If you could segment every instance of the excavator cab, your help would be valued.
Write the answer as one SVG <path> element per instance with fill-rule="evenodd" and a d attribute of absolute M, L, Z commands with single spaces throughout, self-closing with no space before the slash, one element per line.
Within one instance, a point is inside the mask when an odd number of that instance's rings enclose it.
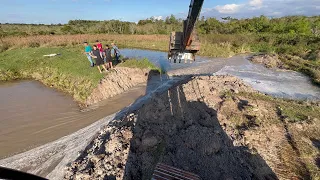
<path fill-rule="evenodd" d="M 187 19 L 184 21 L 183 26 L 183 32 L 172 32 L 170 36 L 169 47 L 168 58 L 170 62 L 174 62 L 175 64 L 178 60 L 180 64 L 183 59 L 186 63 L 187 60 L 194 61 L 195 61 L 195 55 L 200 49 L 200 43 L 199 38 L 194 28 L 197 19 L 201 11 L 204 0 L 191 0 L 190 6 L 189 7 L 189 11 Z"/>

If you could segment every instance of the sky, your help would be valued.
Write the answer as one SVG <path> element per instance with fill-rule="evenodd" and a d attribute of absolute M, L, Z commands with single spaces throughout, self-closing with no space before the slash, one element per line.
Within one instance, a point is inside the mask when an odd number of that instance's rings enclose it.
<path fill-rule="evenodd" d="M 34 23 L 49 24 L 66 23 L 70 20 L 80 19 L 87 20 L 108 20 L 115 19 L 124 21 L 137 22 L 141 19 L 151 18 L 152 16 L 161 19 L 172 14 L 180 18 L 185 18 L 188 12 L 190 0 L 0 0 L 0 23 Z M 246 18 L 263 15 L 270 17 L 277 17 L 289 15 L 304 15 L 309 16 L 316 15 L 320 15 L 320 0 L 204 0 L 203 10 L 202 8 L 201 16 L 218 18 L 230 16 L 236 18 Z"/>

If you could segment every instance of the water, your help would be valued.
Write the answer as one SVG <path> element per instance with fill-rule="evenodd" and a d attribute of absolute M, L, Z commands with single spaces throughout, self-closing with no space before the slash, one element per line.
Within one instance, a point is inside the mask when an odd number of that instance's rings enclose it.
<path fill-rule="evenodd" d="M 300 73 L 291 71 L 278 71 L 267 69 L 261 65 L 254 64 L 250 63 L 247 63 L 239 66 L 226 66 L 216 73 L 221 75 L 230 74 L 239 77 L 249 84 L 255 89 L 259 91 L 276 97 L 294 99 L 311 100 L 320 99 L 320 89 L 312 84 L 309 78 L 305 76 Z"/>
<path fill-rule="evenodd" d="M 167 71 L 166 72 L 171 70 L 184 68 L 187 67 L 194 67 L 198 65 L 206 62 L 211 59 L 204 57 L 200 57 L 198 56 L 196 60 L 197 63 L 188 64 L 180 63 L 182 64 L 176 63 L 177 64 L 170 63 L 167 59 L 167 54 L 166 52 L 154 51 L 149 50 L 131 49 L 124 49 L 120 52 L 126 57 L 141 59 L 146 58 L 148 59 L 163 70 Z"/>
<path fill-rule="evenodd" d="M 97 108 L 87 112 L 81 112 L 77 103 L 73 101 L 72 97 L 47 87 L 36 81 L 18 81 L 0 84 L 0 124 L 0 158 L 30 149 L 36 146 L 52 141 L 69 134 L 89 125 L 100 119 L 116 112 L 131 104 L 138 98 L 146 94 L 146 85 L 136 87 L 127 92 L 104 101 Z"/>
<path fill-rule="evenodd" d="M 171 75 L 192 75 L 196 74 L 201 75 L 210 75 L 214 74 L 219 75 L 225 75 L 227 74 L 239 77 L 244 81 L 249 84 L 255 89 L 261 92 L 277 97 L 293 99 L 320 99 L 320 88 L 312 84 L 308 77 L 300 73 L 292 71 L 281 71 L 272 69 L 268 69 L 259 64 L 254 64 L 247 60 L 245 55 L 237 56 L 230 58 L 215 58 L 201 57 L 197 56 L 196 62 L 191 64 L 177 63 L 170 63 L 167 59 L 167 53 L 163 52 L 133 49 L 124 49 L 122 51 L 125 56 L 130 57 L 142 58 L 145 57 L 166 71 Z"/>

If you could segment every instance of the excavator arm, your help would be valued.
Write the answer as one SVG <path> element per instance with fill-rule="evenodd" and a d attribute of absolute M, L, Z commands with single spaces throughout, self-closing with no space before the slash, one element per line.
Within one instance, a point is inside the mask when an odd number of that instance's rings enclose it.
<path fill-rule="evenodd" d="M 192 42 L 192 32 L 194 31 L 194 27 L 197 19 L 198 18 L 201 11 L 204 0 L 191 0 L 191 3 L 190 3 L 188 16 L 184 23 L 183 33 L 184 35 L 184 39 L 183 50 L 185 50 L 187 46 L 190 46 Z"/>

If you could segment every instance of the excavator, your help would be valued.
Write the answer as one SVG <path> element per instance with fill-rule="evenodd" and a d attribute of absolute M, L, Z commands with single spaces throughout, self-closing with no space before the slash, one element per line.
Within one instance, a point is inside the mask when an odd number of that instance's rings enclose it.
<path fill-rule="evenodd" d="M 200 42 L 197 34 L 194 28 L 196 22 L 198 18 L 201 11 L 204 0 L 191 0 L 190 6 L 189 7 L 189 11 L 187 19 L 183 21 L 183 32 L 172 32 L 170 36 L 168 58 L 171 63 L 172 59 L 175 64 L 178 60 L 180 64 L 182 59 L 185 61 L 190 60 L 190 62 L 195 61 L 195 55 L 200 49 Z"/>

